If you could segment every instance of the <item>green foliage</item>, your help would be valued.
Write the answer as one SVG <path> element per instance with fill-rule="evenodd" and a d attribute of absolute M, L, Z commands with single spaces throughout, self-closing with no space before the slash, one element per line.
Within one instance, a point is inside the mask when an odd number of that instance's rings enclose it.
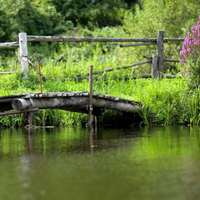
<path fill-rule="evenodd" d="M 52 4 L 55 5 L 57 12 L 59 12 L 63 17 L 65 21 L 70 21 L 77 26 L 77 24 L 79 24 L 84 27 L 86 26 L 90 29 L 94 29 L 94 27 L 116 26 L 121 24 L 121 18 L 123 18 L 123 12 L 127 9 L 127 5 L 124 0 L 86 0 L 82 1 L 76 0 L 69 0 L 67 1 L 63 0 L 59 1 L 55 0 L 51 0 Z M 132 1 L 135 2 L 137 1 Z"/>
<path fill-rule="evenodd" d="M 157 0 L 153 1 L 149 0 L 143 0 L 141 6 L 136 6 L 136 12 L 134 13 L 131 11 L 126 11 L 123 22 L 123 26 L 126 32 L 130 37 L 135 38 L 156 38 L 158 30 L 165 30 L 165 38 L 182 38 L 186 36 L 190 28 L 198 19 L 200 11 L 200 7 L 199 0 L 195 1 L 179 0 L 173 1 L 175 0 L 167 0 L 163 1 Z M 164 44 L 165 48 L 165 57 L 170 58 L 176 58 L 174 59 L 180 58 L 179 50 L 182 44 L 180 43 L 173 43 L 169 42 Z M 170 64 L 166 62 L 164 65 L 164 73 L 168 69 L 173 68 L 175 65 L 171 63 Z M 139 49 L 137 48 L 140 52 L 145 51 L 148 49 L 153 51 L 155 47 L 153 46 L 144 47 Z M 175 70 L 175 74 L 179 71 Z"/>
<path fill-rule="evenodd" d="M 91 1 L 87 0 L 83 1 L 65 1 L 43 0 L 31 1 L 29 0 L 17 1 L 10 0 L 6 1 L 0 0 L 0 40 L 12 41 L 19 32 L 24 31 L 31 35 L 57 35 L 95 37 L 106 37 L 155 38 L 158 30 L 165 30 L 165 37 L 183 37 L 187 34 L 188 30 L 199 15 L 200 7 L 197 1 L 178 0 L 174 1 L 170 0 L 162 1 L 157 0 L 153 1 L 148 0 L 140 1 L 138 5 L 132 4 L 127 1 L 120 0 L 114 1 L 103 0 Z M 199 90 L 194 94 L 188 94 L 188 84 L 194 86 L 199 81 L 199 77 L 195 76 L 188 80 L 181 79 L 156 81 L 151 79 L 147 80 L 138 79 L 134 80 L 126 80 L 122 77 L 126 75 L 140 74 L 144 73 L 149 74 L 151 71 L 151 64 L 124 69 L 98 75 L 98 80 L 94 82 L 94 92 L 140 101 L 143 106 L 140 114 L 143 120 L 146 125 L 156 124 L 199 123 Z M 151 55 L 156 51 L 156 47 L 153 45 L 134 48 L 120 48 L 118 43 L 74 43 L 62 43 L 56 44 L 40 43 L 41 48 L 35 43 L 29 43 L 28 49 L 30 60 L 36 53 L 41 59 L 41 68 L 42 72 L 49 79 L 43 85 L 43 92 L 88 91 L 89 85 L 86 74 L 89 72 L 89 66 L 94 65 L 94 71 L 104 70 L 133 63 L 143 60 L 143 55 Z M 0 71 L 14 71 L 13 75 L 1 75 L 0 84 L 0 96 L 14 94 L 30 92 L 39 92 L 39 77 L 37 73 L 31 69 L 29 78 L 24 78 L 19 70 L 18 72 L 15 66 L 7 64 L 10 59 L 1 59 L 7 63 L 0 66 Z M 87 121 L 85 115 L 57 110 L 46 110 L 35 113 L 34 123 L 39 126 L 48 125 L 64 126 L 71 125 L 80 125 L 83 121 Z M 165 43 L 165 57 L 178 59 L 179 55 L 179 51 L 174 51 L 181 48 L 181 43 Z M 9 117 L 1 118 L 0 122 L 2 126 L 23 126 L 26 122 L 23 118 L 14 116 L 12 122 Z M 170 71 L 174 67 L 173 73 L 178 73 L 178 68 L 173 64 L 166 63 L 164 72 Z M 199 70 L 197 62 L 194 66 L 194 70 Z M 111 111 L 107 116 L 114 116 Z M 80 76 L 82 81 L 77 81 Z M 106 25 L 111 25 L 116 27 L 109 27 Z"/>

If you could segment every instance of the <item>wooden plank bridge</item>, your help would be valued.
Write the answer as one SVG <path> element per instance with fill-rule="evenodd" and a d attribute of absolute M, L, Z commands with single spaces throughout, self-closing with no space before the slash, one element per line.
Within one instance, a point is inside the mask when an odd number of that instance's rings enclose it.
<path fill-rule="evenodd" d="M 89 97 L 89 92 L 50 92 L 48 93 L 29 93 L 25 94 L 1 96 L 0 99 L 0 112 L 3 112 L 12 110 L 16 110 L 21 111 L 29 108 L 48 109 L 60 109 L 73 112 L 88 113 Z M 92 103 L 93 109 L 92 114 L 98 116 L 102 115 L 102 111 L 106 109 L 117 110 L 117 111 L 133 113 L 140 111 L 140 102 L 116 97 L 108 95 L 98 94 L 92 93 Z"/>

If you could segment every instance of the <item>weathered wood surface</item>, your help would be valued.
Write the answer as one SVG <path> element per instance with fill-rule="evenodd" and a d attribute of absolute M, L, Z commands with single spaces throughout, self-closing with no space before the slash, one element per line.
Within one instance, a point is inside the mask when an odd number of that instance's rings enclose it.
<path fill-rule="evenodd" d="M 179 42 L 180 41 L 181 42 L 185 40 L 185 38 L 164 38 L 163 41 L 166 42 L 175 41 Z"/>
<path fill-rule="evenodd" d="M 5 43 L 0 43 L 0 49 L 5 49 L 18 48 L 19 47 L 19 43 L 17 42 L 9 42 Z"/>
<path fill-rule="evenodd" d="M 164 47 L 163 43 L 164 35 L 164 31 L 158 31 L 157 40 L 157 48 L 158 62 L 158 66 L 159 78 L 163 77 L 160 75 L 163 73 L 163 69 L 164 53 Z"/>
<path fill-rule="evenodd" d="M 21 69 L 26 77 L 27 76 L 29 75 L 28 62 L 28 57 L 27 42 L 27 34 L 23 32 L 24 33 L 20 33 L 19 36 L 19 57 L 21 64 Z"/>
<path fill-rule="evenodd" d="M 43 41 L 50 42 L 156 42 L 157 38 L 112 38 L 94 37 L 76 37 L 58 36 L 40 36 L 28 35 L 27 38 L 28 41 L 32 41 L 39 42 Z"/>
<path fill-rule="evenodd" d="M 58 92 L 56 93 L 44 93 L 42 94 L 38 93 L 34 93 L 17 95 L 13 95 L 0 97 L 0 111 L 6 111 L 14 109 L 19 110 L 24 109 L 28 106 L 31 106 L 31 108 L 48 109 L 59 109 L 76 112 L 88 113 L 87 107 L 89 104 L 89 92 Z M 132 113 L 140 111 L 140 102 L 121 98 L 115 97 L 109 95 L 97 94 L 93 93 L 92 98 L 93 114 L 100 115 L 102 109 L 106 109 L 117 110 L 123 112 L 128 112 Z"/>
<path fill-rule="evenodd" d="M 156 80 L 157 80 L 158 74 L 158 55 L 157 54 L 153 54 L 152 59 L 152 77 Z"/>
<path fill-rule="evenodd" d="M 13 73 L 11 72 L 0 72 L 0 75 L 11 74 Z"/>
<path fill-rule="evenodd" d="M 28 41 L 34 41 L 39 42 L 43 41 L 50 42 L 156 42 L 157 40 L 157 38 L 111 38 L 93 37 L 76 37 L 58 36 L 40 36 L 28 35 L 27 37 Z M 164 38 L 164 42 L 175 41 L 183 41 L 186 39 L 184 38 Z"/>

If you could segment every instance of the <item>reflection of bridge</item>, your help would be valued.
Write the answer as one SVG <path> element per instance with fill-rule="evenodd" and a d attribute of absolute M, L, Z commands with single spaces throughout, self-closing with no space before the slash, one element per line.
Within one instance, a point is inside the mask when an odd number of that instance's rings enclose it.
<path fill-rule="evenodd" d="M 0 97 L 0 112 L 12 110 L 20 110 L 18 111 L 24 110 L 28 108 L 51 109 L 60 109 L 73 112 L 88 113 L 89 97 L 89 92 L 55 92 L 53 93 L 30 93 L 26 94 L 12 95 L 4 96 Z M 97 115 L 98 116 L 102 114 L 102 110 L 106 109 L 117 110 L 117 111 L 133 113 L 140 111 L 139 102 L 111 96 L 109 95 L 97 94 L 93 93 L 92 98 L 93 112 L 92 110 L 93 115 Z"/>

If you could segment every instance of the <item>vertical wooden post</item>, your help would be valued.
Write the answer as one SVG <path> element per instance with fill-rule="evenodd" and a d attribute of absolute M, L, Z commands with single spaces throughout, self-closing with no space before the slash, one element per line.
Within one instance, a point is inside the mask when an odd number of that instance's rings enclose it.
<path fill-rule="evenodd" d="M 23 72 L 26 77 L 29 75 L 28 64 L 28 58 L 27 43 L 27 34 L 23 32 L 21 33 L 19 33 L 19 58 L 21 63 L 21 67 L 20 68 Z"/>
<path fill-rule="evenodd" d="M 93 77 L 93 66 L 90 66 L 89 82 L 89 114 L 88 127 L 90 128 L 92 126 L 93 118 L 92 113 L 93 109 L 92 102 L 92 91 Z"/>
<path fill-rule="evenodd" d="M 164 47 L 163 43 L 164 35 L 164 31 L 158 31 L 157 38 L 157 47 L 158 63 L 159 79 L 163 78 L 162 77 L 163 69 L 164 53 Z"/>
<path fill-rule="evenodd" d="M 152 78 L 157 80 L 158 74 L 158 55 L 157 54 L 153 54 L 152 59 Z"/>

